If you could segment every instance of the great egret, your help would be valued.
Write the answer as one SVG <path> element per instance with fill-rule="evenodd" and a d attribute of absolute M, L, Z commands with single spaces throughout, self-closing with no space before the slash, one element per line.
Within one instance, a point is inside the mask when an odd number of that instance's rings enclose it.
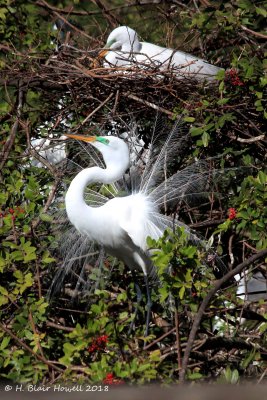
<path fill-rule="evenodd" d="M 144 42 L 140 42 L 136 31 L 126 26 L 120 26 L 112 31 L 109 36 L 104 50 L 100 53 L 99 57 L 105 57 L 108 65 L 113 66 L 122 66 L 124 67 L 133 65 L 133 63 L 138 63 L 138 66 L 147 65 L 158 67 L 161 69 L 172 69 L 175 74 L 180 77 L 191 77 L 200 80 L 213 80 L 221 68 L 215 66 L 202 59 L 183 52 L 158 46 L 151 43 Z"/>
<path fill-rule="evenodd" d="M 238 275 L 234 277 L 238 283 L 237 296 L 246 301 L 256 301 L 267 298 L 267 282 L 266 278 L 261 271 L 256 271 L 252 276 L 248 276 L 248 274 L 244 273 L 240 276 Z"/>
<path fill-rule="evenodd" d="M 207 170 L 205 162 L 197 162 L 185 168 L 159 183 L 162 173 L 166 174 L 166 163 L 173 158 L 177 151 L 183 147 L 182 143 L 185 139 L 175 125 L 155 160 L 153 147 L 150 148 L 150 154 L 141 178 L 140 189 L 124 197 L 116 197 L 109 200 L 105 199 L 103 204 L 96 207 L 95 198 L 99 197 L 103 203 L 103 196 L 95 195 L 90 188 L 94 207 L 86 203 L 84 197 L 87 186 L 99 182 L 106 184 L 112 184 L 121 178 L 129 166 L 130 158 L 128 145 L 121 139 L 113 136 L 90 136 L 65 134 L 70 138 L 89 143 L 102 154 L 106 168 L 95 166 L 81 170 L 72 181 L 66 194 L 65 201 L 66 209 L 69 220 L 79 233 L 78 240 L 73 238 L 73 230 L 69 234 L 71 240 L 65 242 L 67 254 L 64 261 L 65 273 L 70 271 L 78 251 L 84 255 L 76 258 L 86 260 L 91 241 L 96 242 L 105 248 L 107 253 L 116 257 L 121 260 L 132 270 L 138 269 L 143 272 L 147 293 L 147 310 L 146 331 L 147 335 L 151 305 L 148 278 L 153 275 L 154 270 L 147 247 L 147 236 L 159 239 L 167 227 L 173 227 L 174 221 L 160 212 L 160 207 L 176 199 L 182 199 L 192 195 L 196 196 L 204 191 L 204 187 L 212 173 Z M 192 241 L 205 247 L 205 243 L 190 231 L 188 227 L 179 221 L 175 221 L 176 225 L 183 226 Z M 53 281 L 58 285 L 62 279 L 61 269 Z M 87 247 L 87 253 L 83 252 Z"/>
<path fill-rule="evenodd" d="M 61 142 L 58 144 L 54 145 L 52 141 L 49 139 L 42 138 L 36 139 L 38 138 L 32 138 L 31 141 L 31 145 L 36 152 L 43 158 L 49 162 L 50 164 L 55 165 L 59 163 L 63 160 L 66 159 L 66 146 L 65 142 Z M 43 168 L 44 166 L 40 161 L 32 157 L 31 158 L 31 165 L 39 168 Z M 62 136 L 59 140 L 63 140 Z"/>

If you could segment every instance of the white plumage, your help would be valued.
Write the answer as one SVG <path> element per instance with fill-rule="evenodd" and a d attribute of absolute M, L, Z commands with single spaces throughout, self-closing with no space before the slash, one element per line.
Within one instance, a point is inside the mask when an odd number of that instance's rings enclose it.
<path fill-rule="evenodd" d="M 50 163 L 50 164 L 55 165 L 59 163 L 63 160 L 66 159 L 66 155 L 65 142 L 54 145 L 50 139 L 45 139 L 41 138 L 41 139 L 40 139 L 35 138 L 31 139 L 31 145 L 34 149 L 39 155 Z M 39 160 L 32 158 L 31 159 L 31 165 L 39 168 L 43 168 L 44 166 Z"/>
<path fill-rule="evenodd" d="M 131 166 L 129 149 L 125 141 L 113 136 L 102 136 L 87 137 L 83 135 L 66 135 L 79 141 L 89 159 L 95 165 L 89 168 L 81 169 L 71 182 L 65 198 L 65 202 L 68 218 L 72 225 L 62 233 L 61 248 L 63 259 L 63 264 L 54 278 L 51 288 L 50 293 L 55 293 L 61 288 L 66 275 L 71 275 L 76 281 L 76 294 L 85 288 L 85 294 L 97 287 L 101 273 L 101 268 L 92 269 L 93 264 L 97 267 L 101 266 L 103 261 L 103 248 L 106 253 L 116 257 L 132 270 L 140 270 L 143 274 L 147 289 L 148 307 L 147 317 L 149 313 L 149 299 L 148 282 L 155 282 L 155 267 L 152 263 L 150 251 L 147 247 L 147 236 L 158 240 L 167 228 L 183 227 L 188 235 L 189 240 L 202 249 L 206 249 L 207 245 L 203 240 L 195 235 L 185 224 L 162 213 L 168 205 L 175 207 L 179 201 L 188 199 L 192 197 L 197 198 L 206 194 L 207 186 L 213 174 L 205 161 L 198 161 L 185 167 L 170 176 L 168 166 L 181 157 L 189 137 L 177 122 L 167 137 L 162 130 L 152 137 L 150 146 L 142 152 L 142 157 L 134 158 Z M 132 141 L 128 138 L 129 146 L 135 146 Z M 89 141 L 89 147 L 81 144 Z M 225 268 L 224 264 L 220 262 L 219 267 Z M 98 156 L 102 154 L 104 162 Z M 101 187 L 96 189 L 100 182 Z M 76 154 L 81 154 L 79 149 Z"/>
<path fill-rule="evenodd" d="M 108 37 L 105 50 L 101 52 L 101 57 L 105 56 L 107 62 L 106 66 L 121 66 L 125 67 L 133 65 L 135 62 L 140 67 L 145 66 L 158 67 L 162 70 L 167 69 L 172 69 L 177 76 L 181 77 L 191 77 L 200 80 L 213 80 L 218 72 L 221 68 L 215 66 L 202 59 L 186 53 L 144 42 L 139 41 L 137 33 L 132 29 L 126 26 L 122 26 L 113 30 Z"/>
<path fill-rule="evenodd" d="M 146 194 L 142 193 L 137 193 L 122 197 L 116 197 L 108 201 L 103 205 L 99 207 L 92 207 L 87 205 L 84 200 L 84 192 L 87 185 L 97 182 L 112 183 L 120 179 L 128 168 L 130 159 L 128 147 L 124 141 L 116 137 L 109 136 L 101 137 L 102 141 L 98 141 L 96 136 L 93 142 L 90 138 L 79 136 L 73 136 L 85 141 L 90 140 L 92 145 L 98 149 L 102 154 L 106 165 L 106 169 L 95 167 L 82 170 L 72 181 L 66 195 L 65 201 L 67 214 L 69 219 L 79 232 L 101 245 L 111 254 L 123 261 L 130 269 L 141 269 L 146 276 L 150 270 L 151 263 L 148 257 L 145 253 L 147 249 L 146 242 L 147 235 L 157 239 L 162 235 L 162 230 L 156 225 L 154 216 L 159 212 L 156 206 Z"/>

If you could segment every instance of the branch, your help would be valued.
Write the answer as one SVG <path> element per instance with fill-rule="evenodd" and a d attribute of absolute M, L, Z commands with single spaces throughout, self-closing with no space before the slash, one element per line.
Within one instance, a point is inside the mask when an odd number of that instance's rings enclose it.
<path fill-rule="evenodd" d="M 21 87 L 21 83 L 19 83 L 19 86 L 17 98 L 17 106 L 16 119 L 11 129 L 10 135 L 6 142 L 0 155 L 0 160 L 2 157 L 2 160 L 0 164 L 0 170 L 1 172 L 6 162 L 11 150 L 15 140 L 19 124 L 19 120 L 21 116 L 21 111 L 23 103 L 23 91 Z"/>
<path fill-rule="evenodd" d="M 263 140 L 265 139 L 265 135 L 263 134 L 261 135 L 259 135 L 259 136 L 247 139 L 238 137 L 237 138 L 236 140 L 240 142 L 247 143 L 252 143 L 258 141 Z"/>
<path fill-rule="evenodd" d="M 159 111 L 168 115 L 171 117 L 175 116 L 173 115 L 175 114 L 167 110 L 152 103 L 142 99 L 130 93 L 122 93 L 122 95 L 136 101 L 148 106 L 154 109 L 155 110 Z"/>
<path fill-rule="evenodd" d="M 108 103 L 108 101 L 113 97 L 113 93 L 114 92 L 110 93 L 108 97 L 98 106 L 82 121 L 81 126 L 83 126 L 91 117 L 107 103 Z"/>
<path fill-rule="evenodd" d="M 189 359 L 191 351 L 201 320 L 206 308 L 208 305 L 211 299 L 220 288 L 225 283 L 237 274 L 254 262 L 259 259 L 267 256 L 267 249 L 265 249 L 252 256 L 248 259 L 226 274 L 219 280 L 215 281 L 213 288 L 209 291 L 207 295 L 202 302 L 196 315 L 191 329 L 186 348 L 184 354 L 182 362 L 182 367 L 179 373 L 179 378 L 180 382 L 184 382 Z"/>
<path fill-rule="evenodd" d="M 62 9 L 53 6 L 47 3 L 46 1 L 42 0 L 37 0 L 36 5 L 61 14 L 76 15 L 83 16 L 98 15 L 103 13 L 102 9 L 98 11 L 81 11 Z M 105 9 L 105 12 L 108 13 L 113 12 L 111 11 L 121 10 L 125 8 L 127 9 L 130 7 L 147 6 L 160 4 L 162 0 L 142 0 L 144 1 L 139 0 L 138 1 L 130 3 L 131 4 L 124 4 L 120 6 L 114 7 L 109 9 Z M 179 2 L 173 1 L 174 4 L 177 3 L 183 7 L 187 7 L 186 6 Z"/>
<path fill-rule="evenodd" d="M 267 40 L 267 35 L 262 34 L 254 31 L 248 28 L 243 25 L 241 25 L 241 28 L 245 31 L 250 33 L 257 37 L 263 38 L 263 39 Z"/>
<path fill-rule="evenodd" d="M 49 361 L 45 358 L 36 353 L 26 344 L 19 338 L 9 329 L 6 327 L 0 322 L 0 329 L 1 329 L 11 337 L 23 348 L 30 353 L 39 360 L 46 364 L 48 366 L 52 368 L 53 368 L 59 372 L 64 372 L 64 370 L 56 366 L 53 362 Z"/>

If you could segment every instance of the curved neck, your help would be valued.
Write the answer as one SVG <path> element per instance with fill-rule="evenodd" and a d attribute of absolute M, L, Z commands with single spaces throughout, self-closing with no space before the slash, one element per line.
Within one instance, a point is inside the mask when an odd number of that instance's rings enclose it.
<path fill-rule="evenodd" d="M 127 52 L 140 52 L 141 46 L 141 44 L 138 39 L 136 35 L 134 38 L 134 40 L 130 41 L 125 42 L 127 43 L 123 43 L 121 50 Z"/>
<path fill-rule="evenodd" d="M 123 171 L 115 166 L 107 169 L 103 169 L 98 167 L 87 168 L 78 173 L 72 181 L 67 191 L 65 198 L 65 202 L 67 214 L 70 221 L 78 230 L 85 220 L 86 219 L 88 223 L 88 219 L 94 223 L 94 219 L 96 208 L 91 207 L 87 205 L 84 199 L 84 192 L 87 186 L 91 183 L 99 182 L 106 183 L 112 183 L 121 178 L 124 171 Z"/>

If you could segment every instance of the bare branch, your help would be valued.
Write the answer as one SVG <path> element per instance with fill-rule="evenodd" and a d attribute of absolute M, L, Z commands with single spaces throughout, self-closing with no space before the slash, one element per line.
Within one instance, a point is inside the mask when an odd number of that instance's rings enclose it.
<path fill-rule="evenodd" d="M 213 288 L 209 291 L 207 295 L 202 302 L 196 315 L 191 329 L 186 348 L 184 354 L 182 362 L 182 368 L 179 373 L 179 378 L 180 382 L 184 382 L 188 363 L 192 347 L 202 318 L 206 308 L 208 305 L 211 299 L 221 287 L 221 286 L 243 270 L 244 269 L 257 260 L 258 260 L 267 256 L 267 249 L 265 249 L 252 256 L 248 259 L 226 274 L 219 280 L 215 281 Z"/>

